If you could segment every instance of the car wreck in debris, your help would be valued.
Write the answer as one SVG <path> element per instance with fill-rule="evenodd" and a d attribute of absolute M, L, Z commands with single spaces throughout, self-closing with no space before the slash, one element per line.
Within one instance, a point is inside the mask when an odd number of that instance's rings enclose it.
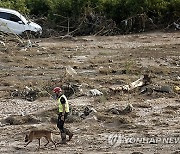
<path fill-rule="evenodd" d="M 42 33 L 42 27 L 39 25 L 33 22 L 28 20 L 21 14 L 17 11 L 11 9 L 1 8 L 0 9 L 0 31 L 4 32 L 5 33 L 12 33 L 23 36 L 32 35 L 37 37 L 41 35 Z"/>

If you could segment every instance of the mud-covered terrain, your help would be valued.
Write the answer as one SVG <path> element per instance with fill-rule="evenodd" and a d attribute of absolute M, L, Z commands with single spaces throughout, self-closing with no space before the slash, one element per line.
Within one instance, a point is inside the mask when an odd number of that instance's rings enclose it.
<path fill-rule="evenodd" d="M 16 42 L 11 40 L 3 39 L 7 48 L 4 50 L 0 50 L 0 125 L 0 153 L 18 153 L 95 153 L 148 154 L 176 154 L 180 153 L 180 56 L 180 32 L 169 33 L 155 32 L 146 34 L 147 33 L 119 36 L 88 36 L 72 38 L 73 37 L 62 37 L 56 38 L 31 40 L 32 45 L 26 46 L 21 46 Z M 69 117 L 65 126 L 71 129 L 74 133 L 72 140 L 65 145 L 57 144 L 56 150 L 51 142 L 44 148 L 45 140 L 41 139 L 41 147 L 38 151 L 38 140 L 35 140 L 25 148 L 24 135 L 32 129 L 46 129 L 59 132 L 56 126 L 57 112 L 57 103 L 53 98 L 52 89 L 56 86 L 61 86 L 67 95 L 71 108 L 71 112 Z M 145 85 L 128 90 L 124 90 L 122 87 L 131 83 L 142 77 L 144 75 L 148 75 L 150 81 Z M 60 135 L 52 134 L 56 144 L 60 141 Z"/>

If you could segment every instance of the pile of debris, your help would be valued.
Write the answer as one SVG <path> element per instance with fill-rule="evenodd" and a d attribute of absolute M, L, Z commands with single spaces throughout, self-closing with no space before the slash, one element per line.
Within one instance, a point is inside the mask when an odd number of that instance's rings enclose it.
<path fill-rule="evenodd" d="M 25 49 L 26 50 L 28 48 L 37 47 L 38 45 L 37 43 L 30 41 L 32 40 L 27 40 L 19 36 L 19 35 L 7 33 L 0 32 L 0 52 L 12 51 L 12 49 L 17 49 L 17 50 L 21 49 Z"/>
<path fill-rule="evenodd" d="M 13 90 L 10 95 L 12 96 L 10 97 L 16 97 L 24 99 L 30 101 L 35 101 L 37 99 L 38 95 L 38 94 L 40 91 L 36 89 L 34 89 L 30 87 L 27 87 L 27 86 L 21 91 L 17 89 Z"/>
<path fill-rule="evenodd" d="M 141 87 L 147 85 L 151 83 L 151 79 L 149 75 L 147 74 L 146 74 L 142 76 L 137 80 L 129 84 L 120 86 L 116 87 L 118 86 L 113 86 L 109 87 L 109 89 L 115 92 L 123 91 L 128 92 L 133 90 L 138 87 Z"/>
<path fill-rule="evenodd" d="M 15 48 L 22 45 L 24 42 L 18 35 L 7 33 L 9 34 L 1 32 L 0 33 L 0 51 L 7 51 L 7 50 Z"/>
<path fill-rule="evenodd" d="M 156 83 L 156 85 L 152 83 L 151 78 L 148 74 L 146 74 L 142 76 L 137 80 L 129 84 L 117 86 L 113 86 L 109 87 L 110 91 L 114 91 L 112 92 L 117 93 L 121 91 L 124 92 L 131 92 L 136 89 L 140 90 L 139 91 L 138 95 L 139 94 L 143 94 L 152 95 L 154 93 L 158 93 L 163 94 L 161 93 L 172 94 L 177 93 L 179 92 L 179 88 L 178 86 L 172 87 L 168 85 L 157 85 Z"/>

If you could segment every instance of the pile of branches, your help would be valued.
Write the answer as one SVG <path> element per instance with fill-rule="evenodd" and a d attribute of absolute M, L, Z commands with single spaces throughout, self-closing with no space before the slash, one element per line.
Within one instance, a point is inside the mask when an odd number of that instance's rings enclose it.
<path fill-rule="evenodd" d="M 120 33 L 120 29 L 117 27 L 116 23 L 112 19 L 108 19 L 104 16 L 96 14 L 89 14 L 85 16 L 84 15 L 83 20 L 80 20 L 81 22 L 78 26 L 76 30 L 73 31 L 73 34 L 76 35 L 95 35 L 105 36 L 116 35 Z"/>
<path fill-rule="evenodd" d="M 43 17 L 36 20 L 36 22 L 40 24 L 43 28 L 43 32 L 42 37 L 57 37 L 67 35 L 75 36 L 94 35 L 103 35 L 101 36 L 115 35 L 120 34 L 120 28 L 119 30 L 116 24 L 112 19 L 108 19 L 104 16 L 99 15 L 95 14 L 91 14 L 89 15 L 85 15 L 82 17 L 78 19 L 68 18 L 64 17 L 65 19 L 60 23 L 54 23 L 46 18 Z"/>
<path fill-rule="evenodd" d="M 142 14 L 138 14 L 122 21 L 121 22 L 120 26 L 121 30 L 122 35 L 123 34 L 134 33 L 142 32 L 150 30 L 157 29 L 158 27 L 158 26 L 154 24 L 153 20 L 150 18 L 144 13 Z"/>
<path fill-rule="evenodd" d="M 57 37 L 63 34 L 60 33 L 62 32 L 58 30 L 60 29 L 57 29 L 58 24 L 57 26 L 57 24 L 46 17 L 42 17 L 32 16 L 31 17 L 33 20 L 35 22 L 42 26 L 43 30 L 42 36 L 40 37 L 44 38 L 53 37 Z"/>
<path fill-rule="evenodd" d="M 0 51 L 6 51 L 17 48 L 18 47 L 23 46 L 24 44 L 24 40 L 19 36 L 15 34 L 11 33 L 6 33 L 0 32 Z"/>
<path fill-rule="evenodd" d="M 178 20 L 171 23 L 164 29 L 166 30 L 180 30 L 180 17 Z"/>
<path fill-rule="evenodd" d="M 68 35 L 75 36 L 93 35 L 96 36 L 96 35 L 103 36 L 109 36 L 122 34 L 126 34 L 143 32 L 152 30 L 157 29 L 162 29 L 162 27 L 158 25 L 156 25 L 152 18 L 148 17 L 145 13 L 136 15 L 128 18 L 122 21 L 121 21 L 119 25 L 115 24 L 117 23 L 111 19 L 107 19 L 105 16 L 97 14 L 93 12 L 89 12 L 91 13 L 85 14 L 81 17 L 77 19 L 65 17 L 61 16 L 63 20 L 59 23 L 56 23 L 52 21 L 45 17 L 40 18 L 36 18 L 36 22 L 40 24 L 43 28 L 43 33 L 42 37 L 56 37 Z M 178 30 L 180 29 L 180 25 L 179 20 L 170 24 L 165 29 L 165 30 L 172 29 Z M 56 16 L 60 16 L 61 15 L 54 15 Z"/>

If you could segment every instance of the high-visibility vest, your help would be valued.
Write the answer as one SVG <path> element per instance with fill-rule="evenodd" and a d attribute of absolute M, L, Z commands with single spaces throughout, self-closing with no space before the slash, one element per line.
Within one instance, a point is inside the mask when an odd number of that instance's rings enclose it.
<path fill-rule="evenodd" d="M 69 106 L 68 101 L 65 95 L 63 95 L 58 99 L 59 107 L 59 112 L 63 112 L 63 106 L 60 100 L 61 100 L 62 96 L 65 100 L 65 112 L 69 112 Z"/>

